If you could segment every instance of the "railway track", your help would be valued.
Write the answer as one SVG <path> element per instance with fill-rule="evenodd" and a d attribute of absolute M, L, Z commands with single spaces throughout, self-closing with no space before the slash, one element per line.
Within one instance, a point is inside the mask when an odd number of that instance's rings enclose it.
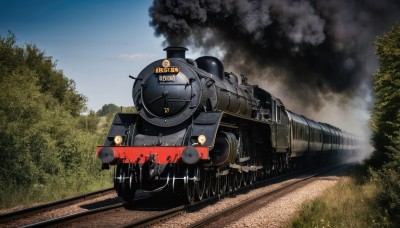
<path fill-rule="evenodd" d="M 257 188 L 277 183 L 297 177 L 297 179 L 281 186 L 273 190 L 262 193 L 256 196 L 235 204 L 225 209 L 207 216 L 202 219 L 191 224 L 187 227 L 203 227 L 210 224 L 214 227 L 221 227 L 227 223 L 222 222 L 219 224 L 214 224 L 214 222 L 240 209 L 243 211 L 243 207 L 248 207 L 263 198 L 277 196 L 280 194 L 285 194 L 310 182 L 312 178 L 338 168 L 341 166 L 335 165 L 328 168 L 317 168 L 309 169 L 290 174 L 283 175 L 253 184 L 249 186 L 246 189 L 230 193 L 230 194 L 234 195 L 247 190 L 250 188 Z M 213 204 L 217 197 L 215 197 L 193 204 L 174 208 L 124 225 L 123 227 L 146 227 L 159 224 L 163 221 L 171 219 L 187 212 L 194 212 L 208 205 Z M 239 216 L 243 216 L 243 213 L 239 215 L 234 215 L 231 217 Z M 303 175 L 305 177 L 299 177 L 299 175 Z"/>
<path fill-rule="evenodd" d="M 321 175 L 329 172 L 333 170 L 337 169 L 343 165 L 338 166 L 332 166 L 328 168 L 324 169 L 319 169 L 312 172 L 301 178 L 270 191 L 264 192 L 241 202 L 237 204 L 227 208 L 214 214 L 211 214 L 196 222 L 187 227 L 193 228 L 204 227 L 209 225 L 215 227 L 219 227 L 227 224 L 226 221 L 234 221 L 234 218 L 243 217 L 248 214 L 252 213 L 258 209 L 272 202 L 278 198 L 283 196 L 314 181 L 314 178 Z"/>
<path fill-rule="evenodd" d="M 131 207 L 123 203 L 118 203 L 110 206 L 100 207 L 95 209 L 77 213 L 64 216 L 36 223 L 30 224 L 23 227 L 57 227 L 68 226 L 76 224 L 79 224 L 79 227 L 97 227 L 122 226 L 130 221 L 124 221 L 129 219 L 134 220 L 140 220 L 143 216 L 150 217 L 163 212 L 168 211 L 169 208 L 165 209 L 158 206 L 156 207 L 149 207 L 145 205 L 152 204 L 151 201 L 159 201 L 160 199 L 155 196 L 155 198 L 149 196 L 145 194 L 139 194 L 138 198 L 134 200 L 134 207 Z M 125 220 L 119 220 L 118 217 L 123 217 Z M 175 208 L 176 205 L 171 205 Z"/>
<path fill-rule="evenodd" d="M 203 208 L 217 203 L 220 198 L 226 196 L 214 196 L 205 200 L 188 205 L 174 204 L 174 199 L 170 199 L 171 201 L 167 202 L 163 205 L 159 205 L 161 201 L 165 200 L 162 195 L 159 196 L 138 198 L 135 202 L 133 208 L 128 208 L 123 203 L 119 203 L 61 217 L 27 225 L 26 227 L 68 226 L 77 224 L 81 227 L 105 226 L 124 227 L 143 227 L 161 224 L 162 221 L 170 221 L 179 216 L 185 217 L 185 213 L 195 213 Z M 337 165 L 328 169 L 315 168 L 304 170 L 293 173 L 283 175 L 253 184 L 249 185 L 242 189 L 228 193 L 226 195 L 234 196 L 252 189 L 271 185 L 290 180 L 296 177 L 296 180 L 287 183 L 272 191 L 268 191 L 235 204 L 221 211 L 209 215 L 198 221 L 191 223 L 190 227 L 202 227 L 219 220 L 225 216 L 234 213 L 241 208 L 248 207 L 263 198 L 281 194 L 286 191 L 290 191 L 303 184 L 315 177 L 338 167 Z"/>
<path fill-rule="evenodd" d="M 57 209 L 62 208 L 82 202 L 83 202 L 113 193 L 115 193 L 114 187 L 105 189 L 89 193 L 74 197 L 69 198 L 40 205 L 23 209 L 2 214 L 0 214 L 0 224 L 4 225 L 13 221 L 16 220 L 33 216 L 37 215 Z"/>
<path fill-rule="evenodd" d="M 88 219 L 93 217 L 96 216 L 101 216 L 102 213 L 108 213 L 113 210 L 118 212 L 119 210 L 123 209 L 123 203 L 119 203 L 117 204 L 103 207 L 91 210 L 73 214 L 52 219 L 32 224 L 23 227 L 40 227 L 61 226 L 69 224 L 80 221 L 84 219 Z"/>

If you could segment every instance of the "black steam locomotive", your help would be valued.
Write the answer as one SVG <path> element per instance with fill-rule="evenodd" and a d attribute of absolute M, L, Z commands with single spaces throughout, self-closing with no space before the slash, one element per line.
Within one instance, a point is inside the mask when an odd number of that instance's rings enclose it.
<path fill-rule="evenodd" d="M 257 86 L 248 84 L 245 76 L 241 75 L 241 84 L 235 74 L 225 72 L 224 67 L 220 60 L 214 57 L 204 56 L 194 60 L 185 58 L 186 47 L 167 47 L 167 58 L 155 61 L 142 70 L 134 80 L 132 95 L 138 113 L 120 113 L 116 114 L 104 145 L 97 148 L 97 156 L 102 160 L 104 169 L 116 164 L 114 183 L 119 196 L 123 197 L 126 202 L 132 202 L 136 190 L 141 189 L 147 191 L 162 191 L 169 190 L 174 194 L 183 196 L 189 201 L 227 192 L 234 190 L 262 178 L 301 166 L 311 157 L 328 157 L 333 154 L 350 152 L 358 148 L 356 137 L 335 127 L 314 121 L 285 109 L 281 101 Z"/>

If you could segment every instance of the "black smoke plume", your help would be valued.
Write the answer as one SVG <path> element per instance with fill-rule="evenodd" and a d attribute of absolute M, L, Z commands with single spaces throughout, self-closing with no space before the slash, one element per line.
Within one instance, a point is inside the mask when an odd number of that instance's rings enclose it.
<path fill-rule="evenodd" d="M 279 83 L 281 93 L 278 96 L 291 105 L 294 110 L 299 110 L 303 106 L 312 106 L 316 112 L 334 98 L 339 98 L 341 102 L 361 97 L 369 97 L 371 89 L 371 78 L 378 65 L 372 44 L 376 37 L 388 31 L 400 18 L 400 2 L 393 0 L 232 0 L 155 0 L 149 11 L 151 18 L 150 25 L 154 27 L 156 36 L 165 36 L 165 45 L 187 46 L 205 53 L 219 50 L 223 55 L 223 61 L 225 65 L 247 76 L 254 82 L 262 82 L 267 85 Z"/>

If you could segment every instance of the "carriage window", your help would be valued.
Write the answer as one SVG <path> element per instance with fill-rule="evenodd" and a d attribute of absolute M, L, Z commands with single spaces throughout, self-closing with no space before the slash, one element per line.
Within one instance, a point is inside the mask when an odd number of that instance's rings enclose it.
<path fill-rule="evenodd" d="M 300 138 L 303 138 L 303 130 L 304 129 L 300 128 Z"/>
<path fill-rule="evenodd" d="M 277 122 L 280 122 L 281 118 L 281 107 L 279 106 L 277 106 Z"/>
<path fill-rule="evenodd" d="M 310 139 L 313 143 L 315 141 L 314 138 L 314 129 L 310 129 Z"/>
<path fill-rule="evenodd" d="M 315 139 L 315 136 L 314 138 L 315 134 L 314 129 L 309 130 L 312 132 L 310 132 L 311 136 L 311 139 L 314 143 Z"/>
<path fill-rule="evenodd" d="M 271 111 L 272 115 L 272 121 L 276 121 L 276 103 L 273 99 L 272 103 L 272 107 Z"/>

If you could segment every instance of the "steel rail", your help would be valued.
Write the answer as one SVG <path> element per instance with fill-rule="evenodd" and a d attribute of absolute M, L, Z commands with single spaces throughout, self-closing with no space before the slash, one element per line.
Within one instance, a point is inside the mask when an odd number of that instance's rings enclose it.
<path fill-rule="evenodd" d="M 123 203 L 119 203 L 119 204 L 112 205 L 99 208 L 82 212 L 69 215 L 61 217 L 32 224 L 27 225 L 21 227 L 45 227 L 56 226 L 60 226 L 66 223 L 69 224 L 76 220 L 78 220 L 82 218 L 82 217 L 86 217 L 103 212 L 105 212 L 116 209 L 123 208 L 124 204 Z"/>
<path fill-rule="evenodd" d="M 113 210 L 117 211 L 118 210 L 125 208 L 126 204 L 121 202 L 116 204 L 111 205 L 85 211 L 67 215 L 35 223 L 26 225 L 21 227 L 58 227 L 64 225 L 68 225 L 73 223 L 77 221 L 79 221 L 90 218 L 92 216 L 97 216 L 102 213 L 108 213 Z M 140 198 L 134 200 L 137 204 L 141 201 L 147 200 L 149 197 L 138 197 Z"/>
<path fill-rule="evenodd" d="M 206 206 L 210 203 L 218 200 L 226 195 L 233 195 L 241 193 L 256 188 L 268 185 L 269 184 L 277 183 L 285 179 L 289 179 L 297 175 L 303 174 L 306 172 L 313 170 L 321 169 L 321 167 L 314 168 L 310 168 L 297 171 L 298 172 L 289 173 L 270 178 L 266 180 L 256 182 L 250 185 L 244 186 L 237 190 L 231 192 L 227 192 L 222 195 L 218 195 L 207 198 L 201 201 L 190 204 L 184 205 L 161 212 L 156 214 L 133 222 L 125 225 L 122 227 L 147 227 L 152 225 L 174 217 L 186 212 L 187 211 L 192 211 L 199 208 Z M 236 207 L 239 208 L 243 206 L 243 204 L 241 204 Z M 285 188 L 290 186 L 286 185 Z M 198 224 L 201 225 L 201 223 Z"/>
<path fill-rule="evenodd" d="M 80 202 L 86 201 L 94 198 L 114 192 L 115 192 L 114 188 L 109 188 L 101 190 L 85 194 L 56 201 L 40 205 L 19 210 L 10 212 L 8 213 L 0 214 L 0 223 L 8 222 L 14 220 L 32 215 L 64 207 Z"/>
<path fill-rule="evenodd" d="M 280 192 L 281 192 L 289 187 L 294 186 L 301 183 L 314 177 L 333 170 L 342 166 L 344 165 L 337 165 L 335 166 L 331 166 L 328 168 L 313 174 L 307 175 L 309 176 L 294 181 L 278 188 L 274 190 L 262 193 L 256 196 L 243 201 L 238 204 L 234 205 L 214 214 L 212 214 L 195 223 L 190 225 L 189 227 L 192 228 L 204 227 L 213 222 L 221 218 L 254 202 L 268 196 L 271 196 Z"/>
<path fill-rule="evenodd" d="M 126 224 L 123 226 L 124 228 L 133 227 L 147 227 L 157 223 L 171 218 L 186 212 L 187 211 L 192 210 L 195 208 L 200 208 L 205 206 L 209 204 L 208 203 L 216 201 L 221 197 L 219 196 L 212 196 L 212 197 L 190 204 L 188 204 L 169 209 L 169 210 L 164 211 L 151 216 L 146 217 L 142 219 Z"/>
<path fill-rule="evenodd" d="M 243 187 L 235 191 L 227 192 L 222 195 L 216 195 L 198 202 L 190 204 L 178 206 L 144 218 L 124 225 L 123 227 L 144 227 L 152 225 L 179 215 L 188 211 L 195 211 L 208 205 L 212 202 L 218 201 L 218 200 L 226 195 L 235 195 L 255 188 L 264 186 L 284 180 L 288 180 L 298 175 L 304 174 L 309 171 L 321 169 L 321 167 L 316 168 L 303 169 L 296 172 L 285 174 L 254 183 Z M 93 215 L 98 216 L 99 213 L 106 212 L 113 210 L 117 210 L 124 207 L 123 203 L 113 205 L 99 208 L 69 215 L 28 225 L 23 227 L 41 227 L 58 226 L 70 224 L 80 220 L 86 219 Z M 233 209 L 229 210 L 223 210 L 226 212 L 219 212 L 218 215 L 213 215 L 206 221 L 200 221 L 192 225 L 191 227 L 200 227 L 205 224 L 209 223 L 217 218 L 235 210 Z M 335 168 L 330 168 L 329 170 L 325 169 L 321 172 L 312 175 L 281 187 L 282 189 L 293 185 L 298 182 L 304 181 L 305 179 L 309 179 L 324 172 L 327 172 Z M 246 200 L 246 205 L 258 199 L 251 198 L 253 199 Z M 261 195 L 273 194 L 273 192 L 279 191 L 279 189 L 274 190 Z M 238 208 L 243 207 L 244 202 L 234 207 Z M 136 200 L 142 200 L 141 198 Z"/>

